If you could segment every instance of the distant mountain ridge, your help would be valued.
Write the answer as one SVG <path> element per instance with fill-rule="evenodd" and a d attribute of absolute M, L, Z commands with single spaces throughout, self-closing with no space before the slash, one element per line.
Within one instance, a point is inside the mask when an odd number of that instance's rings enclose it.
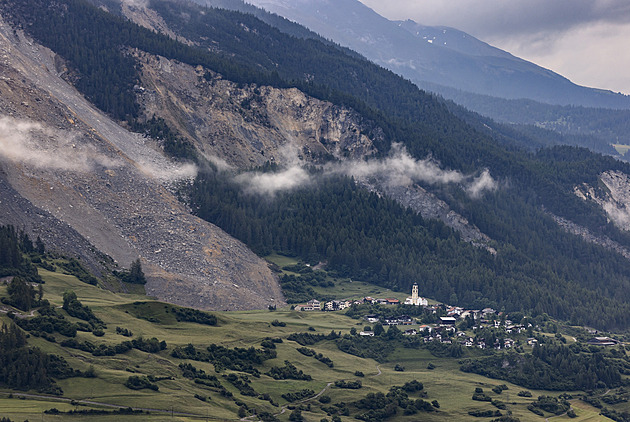
<path fill-rule="evenodd" d="M 248 2 L 301 24 L 326 38 L 357 51 L 376 63 L 398 73 L 424 88 L 426 83 L 441 85 L 473 93 L 508 99 L 526 98 L 549 104 L 622 109 L 630 109 L 630 97 L 608 91 L 579 86 L 562 76 L 489 45 L 470 35 L 452 28 L 424 26 L 412 21 L 390 21 L 356 0 L 248 0 Z"/>

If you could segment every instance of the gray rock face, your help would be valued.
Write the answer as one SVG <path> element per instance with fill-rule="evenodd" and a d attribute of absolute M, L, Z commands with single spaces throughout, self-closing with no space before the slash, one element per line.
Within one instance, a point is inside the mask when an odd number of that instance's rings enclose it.
<path fill-rule="evenodd" d="M 244 168 L 261 165 L 269 161 L 281 164 L 286 161 L 285 147 L 290 147 L 297 150 L 298 158 L 314 163 L 325 157 L 335 157 L 341 159 L 356 159 L 370 155 L 375 151 L 372 140 L 364 134 L 372 129 L 357 113 L 308 96 L 296 89 L 281 89 L 251 86 L 241 87 L 205 70 L 135 51 L 133 53 L 143 65 L 142 77 L 143 91 L 139 96 L 146 118 L 156 115 L 163 118 L 191 141 L 208 157 L 218 157 L 232 166 Z"/>
<path fill-rule="evenodd" d="M 553 218 L 559 226 L 568 232 L 581 237 L 588 242 L 599 245 L 607 249 L 612 250 L 620 254 L 626 259 L 630 259 L 630 250 L 609 238 L 605 236 L 596 236 L 586 228 L 558 216 L 552 215 Z"/>
<path fill-rule="evenodd" d="M 601 173 L 600 178 L 601 185 L 596 187 L 585 184 L 575 187 L 574 191 L 576 195 L 585 200 L 590 200 L 596 203 L 603 208 L 610 220 L 619 228 L 626 231 L 630 230 L 630 178 L 626 173 L 615 171 Z"/>

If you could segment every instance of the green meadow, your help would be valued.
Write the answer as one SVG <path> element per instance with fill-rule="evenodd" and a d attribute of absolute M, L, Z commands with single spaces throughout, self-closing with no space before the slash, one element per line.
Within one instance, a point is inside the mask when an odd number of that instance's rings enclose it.
<path fill-rule="evenodd" d="M 239 408 L 246 407 L 248 420 L 259 420 L 252 414 L 266 412 L 281 421 L 289 421 L 296 408 L 301 408 L 302 421 L 334 420 L 321 408 L 341 402 L 351 403 L 363 398 L 369 393 L 387 393 L 391 387 L 417 380 L 424 385 L 423 393 L 409 393 L 410 398 L 438 402 L 440 407 L 431 412 L 404 415 L 401 409 L 389 421 L 417 421 L 493 420 L 469 416 L 469 410 L 498 410 L 488 402 L 472 401 L 472 394 L 478 386 L 494 399 L 505 402 L 508 409 L 501 411 L 523 421 L 541 421 L 554 415 L 537 416 L 526 407 L 540 395 L 557 395 L 561 392 L 532 391 L 532 398 L 517 396 L 523 387 L 460 371 L 458 358 L 437 358 L 424 349 L 396 349 L 384 363 L 343 353 L 331 339 L 305 346 L 334 361 L 332 369 L 313 357 L 304 356 L 296 350 L 302 346 L 286 338 L 292 333 L 328 334 L 332 330 L 346 334 L 353 328 L 362 329 L 365 321 L 354 320 L 339 312 L 297 312 L 287 308 L 273 311 L 217 312 L 218 324 L 213 326 L 178 321 L 175 312 L 176 306 L 150 300 L 146 296 L 115 293 L 82 283 L 73 276 L 39 270 L 44 280 L 44 296 L 70 321 L 79 322 L 61 309 L 64 291 L 71 290 L 106 324 L 105 335 L 98 337 L 89 332 L 78 331 L 76 341 L 113 345 L 131 339 L 116 333 L 117 326 L 132 331 L 133 338 L 156 339 L 167 342 L 167 348 L 157 353 L 148 353 L 135 349 L 113 356 L 95 356 L 90 353 L 60 346 L 65 337 L 55 332 L 55 342 L 31 335 L 27 343 L 48 353 L 63 356 L 74 369 L 85 371 L 93 366 L 96 378 L 75 377 L 57 381 L 64 394 L 58 398 L 31 391 L 13 391 L 0 388 L 0 415 L 15 421 L 50 421 L 73 420 L 106 421 L 191 421 L 195 420 L 224 421 L 239 420 Z M 260 348 L 262 340 L 269 337 L 283 340 L 275 343 L 277 356 L 256 366 L 261 377 L 248 375 L 251 387 L 260 395 L 267 393 L 272 402 L 255 396 L 245 396 L 222 376 L 239 372 L 214 367 L 211 363 L 179 359 L 170 355 L 175 347 L 191 344 L 201 350 L 212 344 L 233 348 Z M 188 363 L 210 375 L 215 375 L 232 397 L 226 397 L 212 389 L 184 377 L 179 367 L 180 363 Z M 363 283 L 345 282 L 337 284 L 334 291 L 340 298 L 373 295 L 385 296 L 390 293 Z M 62 412 L 93 409 L 114 410 L 112 406 L 129 407 L 150 412 L 141 414 L 76 415 L 43 413 L 54 408 Z M 274 367 L 282 367 L 287 360 L 313 380 L 276 380 L 264 374 Z M 577 422 L 606 420 L 596 409 L 585 403 L 572 400 Z M 322 404 L 316 397 L 291 404 L 281 396 L 308 388 L 331 398 L 330 404 Z M 133 375 L 155 377 L 159 390 L 131 390 L 123 384 Z M 339 388 L 333 384 L 341 380 L 362 382 L 362 388 L 355 390 Z M 499 395 L 492 391 L 492 387 L 504 383 L 509 387 Z M 354 410 L 351 416 L 336 415 L 342 421 L 356 420 Z M 11 321 L 6 313 L 0 313 L 0 320 L 7 325 Z M 406 368 L 403 372 L 394 370 L 396 363 Z M 568 416 L 554 417 L 553 421 L 568 420 Z M 0 296 L 6 295 L 6 287 L 0 285 Z M 354 375 L 360 370 L 365 376 Z"/>

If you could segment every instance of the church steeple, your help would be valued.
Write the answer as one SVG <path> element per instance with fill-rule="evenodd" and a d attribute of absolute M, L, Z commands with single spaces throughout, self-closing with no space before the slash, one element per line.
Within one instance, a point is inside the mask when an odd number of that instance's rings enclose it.
<path fill-rule="evenodd" d="M 412 284 L 412 293 L 411 297 L 407 297 L 407 298 L 404 303 L 408 305 L 423 306 L 427 306 L 428 304 L 427 300 L 419 296 L 419 288 L 417 283 Z"/>

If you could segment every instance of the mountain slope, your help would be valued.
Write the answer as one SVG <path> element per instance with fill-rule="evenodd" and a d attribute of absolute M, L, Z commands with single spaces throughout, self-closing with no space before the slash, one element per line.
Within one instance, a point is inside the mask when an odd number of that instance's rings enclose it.
<path fill-rule="evenodd" d="M 417 158 L 429 151 L 440 159 L 444 166 L 465 169 L 485 164 L 489 166 L 493 174 L 505 175 L 513 186 L 509 189 L 500 189 L 500 195 L 492 195 L 479 201 L 472 201 L 444 187 L 437 187 L 440 196 L 444 198 L 464 216 L 501 245 L 497 255 L 503 264 L 493 264 L 492 271 L 501 281 L 505 275 L 495 267 L 518 262 L 527 267 L 535 266 L 553 256 L 563 256 L 569 259 L 568 266 L 559 263 L 555 270 L 562 274 L 559 279 L 542 268 L 534 271 L 545 279 L 548 287 L 556 283 L 556 289 L 568 279 L 572 279 L 569 289 L 562 296 L 569 300 L 558 306 L 558 298 L 544 293 L 535 295 L 545 297 L 545 301 L 538 304 L 528 302 L 527 307 L 533 306 L 551 313 L 579 319 L 580 311 L 571 310 L 574 300 L 568 299 L 578 287 L 573 282 L 590 284 L 589 290 L 594 287 L 583 275 L 590 270 L 567 273 L 566 269 L 576 265 L 591 265 L 586 262 L 580 262 L 579 256 L 600 256 L 596 260 L 602 260 L 601 250 L 587 246 L 568 246 L 576 239 L 565 235 L 549 216 L 522 198 L 516 198 L 521 195 L 539 204 L 543 203 L 554 212 L 569 216 L 583 224 L 601 228 L 606 225 L 604 216 L 594 206 L 575 197 L 563 177 L 572 180 L 596 180 L 598 172 L 604 169 L 623 165 L 607 159 L 592 157 L 582 151 L 565 150 L 556 152 L 566 163 L 559 167 L 552 161 L 518 152 L 507 151 L 448 114 L 433 100 L 416 91 L 405 93 L 422 105 L 421 111 L 406 104 L 390 104 L 382 100 L 378 106 L 384 114 L 400 116 L 400 120 L 391 120 L 387 116 L 376 120 L 385 127 L 386 140 L 398 135 Z M 197 19 L 181 19 L 181 13 L 167 2 L 153 2 L 156 9 L 175 32 L 184 35 L 186 39 L 203 46 L 212 44 L 227 49 L 223 39 L 226 29 L 216 33 L 215 22 L 230 16 L 241 26 L 245 25 L 247 31 L 239 33 L 239 40 L 257 37 L 271 37 L 265 50 L 256 50 L 255 55 L 267 55 L 262 64 L 268 60 L 282 64 L 275 67 L 282 76 L 297 77 L 300 73 L 313 74 L 315 81 L 328 82 L 331 75 L 321 71 L 328 69 L 325 56 L 320 58 L 317 69 L 309 60 L 308 53 L 289 63 L 277 46 L 287 46 L 294 42 L 278 33 L 270 32 L 263 26 L 242 15 L 218 11 L 212 16 L 206 15 Z M 457 281 L 460 276 L 453 273 L 448 276 L 427 274 L 421 281 L 428 291 L 447 301 L 451 292 L 457 292 L 457 297 L 472 303 L 478 299 L 474 290 L 478 288 L 487 293 L 490 283 L 488 279 L 472 287 L 469 279 L 465 282 Z M 242 204 L 218 217 L 226 229 L 234 233 L 240 233 L 246 240 L 249 234 L 265 228 L 257 226 L 258 222 L 239 219 L 250 211 Z M 338 80 L 333 82 L 348 94 L 352 93 L 377 107 L 375 99 L 388 91 L 356 89 L 352 91 L 345 84 L 356 82 L 351 78 L 350 82 Z M 610 255 L 610 271 L 620 274 L 627 271 L 621 268 L 627 264 Z M 231 46 L 237 60 L 247 60 L 246 45 Z M 506 295 L 510 290 L 504 287 L 497 290 L 505 303 L 520 302 L 519 294 L 508 300 Z M 364 81 L 374 78 L 379 71 L 368 67 L 370 73 L 363 69 Z M 522 292 L 533 280 L 526 280 L 511 292 Z M 583 172 L 582 161 L 586 158 L 593 161 L 588 165 L 589 172 Z M 399 283 L 390 271 L 390 281 L 380 280 L 381 283 Z M 580 290 L 583 297 L 595 298 L 585 290 Z M 325 251 L 321 251 L 320 260 L 331 256 Z M 621 295 L 624 280 L 615 289 Z M 624 240 L 624 234 L 617 232 L 613 235 Z M 521 227 L 515 230 L 514 221 L 520 221 Z M 296 61 L 301 64 L 300 69 L 291 67 Z M 411 116 L 418 118 L 412 123 L 406 121 Z M 388 85 L 397 87 L 392 80 L 387 80 Z M 251 39 L 251 45 L 255 46 L 259 40 Z M 293 47 L 290 51 L 300 51 L 301 47 Z M 375 116 L 364 110 L 364 116 Z M 532 230 L 540 232 L 536 235 L 527 232 Z M 519 252 L 508 251 L 513 246 Z M 363 82 L 371 87 L 379 85 Z M 352 75 L 352 70 L 346 70 L 346 74 Z M 358 66 L 353 63 L 348 62 L 348 66 Z M 238 219 L 228 217 L 239 215 Z M 615 231 L 611 226 L 605 229 Z M 548 242 L 552 238 L 557 241 Z M 432 287 L 438 284 L 440 288 Z"/>
<path fill-rule="evenodd" d="M 3 177 L 21 197 L 14 201 L 26 204 L 22 209 L 7 213 L 4 222 L 23 223 L 37 233 L 57 232 L 42 238 L 55 240 L 55 248 L 72 253 L 82 244 L 83 256 L 91 256 L 90 249 L 109 255 L 125 267 L 139 255 L 142 259 L 149 281 L 146 287 L 148 293 L 167 301 L 208 309 L 242 309 L 261 308 L 273 303 L 284 303 L 276 281 L 264 262 L 219 229 L 192 216 L 166 187 L 195 176 L 195 168 L 171 162 L 142 137 L 128 132 L 91 105 L 73 88 L 59 77 L 58 57 L 33 43 L 3 22 L 0 28 L 0 47 L 4 53 L 0 86 L 2 93 L 2 159 Z M 34 213 L 29 216 L 19 215 L 30 207 L 69 227 L 55 230 Z M 67 243 L 76 241 L 77 234 L 82 237 L 77 244 L 68 247 Z M 87 261 L 97 268 L 97 257 Z"/>
<path fill-rule="evenodd" d="M 533 149 L 542 144 L 531 136 L 536 129 L 519 125 L 534 125 L 558 132 L 563 135 L 541 145 L 565 144 L 588 147 L 594 151 L 623 158 L 610 144 L 630 145 L 627 127 L 630 116 L 628 109 L 628 97 L 599 90 L 576 86 L 560 76 L 520 59 L 453 28 L 424 26 L 412 21 L 392 22 L 378 15 L 357 1 L 334 2 L 318 1 L 296 1 L 256 0 L 255 4 L 301 23 L 343 45 L 350 46 L 375 62 L 410 79 L 420 87 L 500 122 L 518 125 L 509 132 L 519 131 Z M 221 7 L 238 7 L 239 1 L 224 1 Z M 211 0 L 197 0 L 201 3 L 214 4 Z M 556 104 L 576 104 L 581 106 L 561 105 Z"/>
<path fill-rule="evenodd" d="M 446 105 L 396 75 L 336 47 L 309 39 L 292 37 L 246 14 L 195 6 L 182 1 L 151 1 L 151 10 L 142 13 L 142 24 L 175 35 L 182 44 L 75 0 L 56 2 L 52 7 L 41 0 L 15 1 L 3 12 L 58 53 L 55 73 L 67 67 L 66 77 L 124 124 L 150 134 L 156 127 L 195 146 L 202 164 L 204 155 L 219 169 L 229 163 L 240 168 L 229 173 L 204 169 L 193 190 L 195 210 L 256 248 L 284 251 L 309 260 L 324 261 L 341 276 L 366 277 L 381 285 L 407 290 L 411 283 L 420 282 L 429 296 L 467 306 L 485 303 L 512 309 L 551 314 L 574 322 L 627 328 L 630 263 L 620 255 L 564 232 L 553 215 L 587 227 L 596 236 L 603 235 L 623 247 L 630 244 L 629 236 L 607 220 L 607 215 L 596 202 L 575 195 L 574 187 L 586 183 L 599 191 L 602 172 L 614 171 L 630 174 L 629 166 L 578 148 L 555 148 L 534 154 L 506 145 L 483 120 L 470 123 L 452 114 Z M 139 223 L 128 228 L 157 260 L 165 249 L 154 239 L 151 217 L 164 222 L 164 212 L 149 213 L 147 206 L 158 195 L 171 199 L 151 181 L 135 179 L 133 170 L 120 170 L 129 181 L 115 179 L 122 189 L 148 191 L 140 200 L 125 195 L 125 201 L 140 209 L 137 222 L 99 202 L 97 210 L 110 223 Z M 468 221 L 489 248 L 476 248 L 461 241 L 461 237 L 437 220 L 426 221 L 382 196 L 386 193 L 403 199 L 420 191 L 417 185 L 441 202 L 433 215 L 458 215 L 458 222 Z M 158 153 L 165 139 L 146 140 L 120 130 L 124 139 L 113 137 L 110 145 L 138 163 L 136 146 L 161 169 L 172 165 Z M 109 131 L 85 102 L 68 97 L 68 106 L 100 132 Z M 188 259 L 172 263 L 196 274 L 204 264 L 194 244 L 172 250 L 188 252 Z M 198 231 L 193 217 L 165 223 L 166 231 Z M 112 84 L 121 87 L 124 101 L 98 96 Z M 242 285 L 233 274 L 217 278 L 237 290 Z M 218 260 L 228 268 L 233 257 L 226 246 Z M 369 194 L 352 182 L 353 177 L 380 194 Z M 108 76 L 113 62 L 130 71 Z M 238 254 L 232 271 L 239 272 L 245 256 Z M 66 190 L 75 185 L 78 176 L 66 176 Z M 262 200 L 247 187 L 256 187 L 270 199 Z M 82 186 L 81 194 L 93 202 L 99 201 Z M 280 146 L 292 146 L 292 153 L 281 154 Z M 276 164 L 251 170 L 268 159 Z M 418 205 L 423 214 L 422 200 L 404 202 Z M 78 211 L 70 216 L 87 221 Z M 386 190 L 391 184 L 404 191 Z M 29 193 L 25 182 L 17 187 Z M 94 28 L 88 35 L 80 28 Z M 305 168 L 318 163 L 313 172 Z"/>
<path fill-rule="evenodd" d="M 527 98 L 548 104 L 579 105 L 591 107 L 630 108 L 630 98 L 612 92 L 582 87 L 574 84 L 562 76 L 492 47 L 456 29 L 441 27 L 427 27 L 411 21 L 395 22 L 387 20 L 356 0 L 250 0 L 253 4 L 302 24 L 323 36 L 355 50 L 376 63 L 394 71 L 420 85 L 427 83 L 442 85 L 474 93 L 510 99 Z"/>

